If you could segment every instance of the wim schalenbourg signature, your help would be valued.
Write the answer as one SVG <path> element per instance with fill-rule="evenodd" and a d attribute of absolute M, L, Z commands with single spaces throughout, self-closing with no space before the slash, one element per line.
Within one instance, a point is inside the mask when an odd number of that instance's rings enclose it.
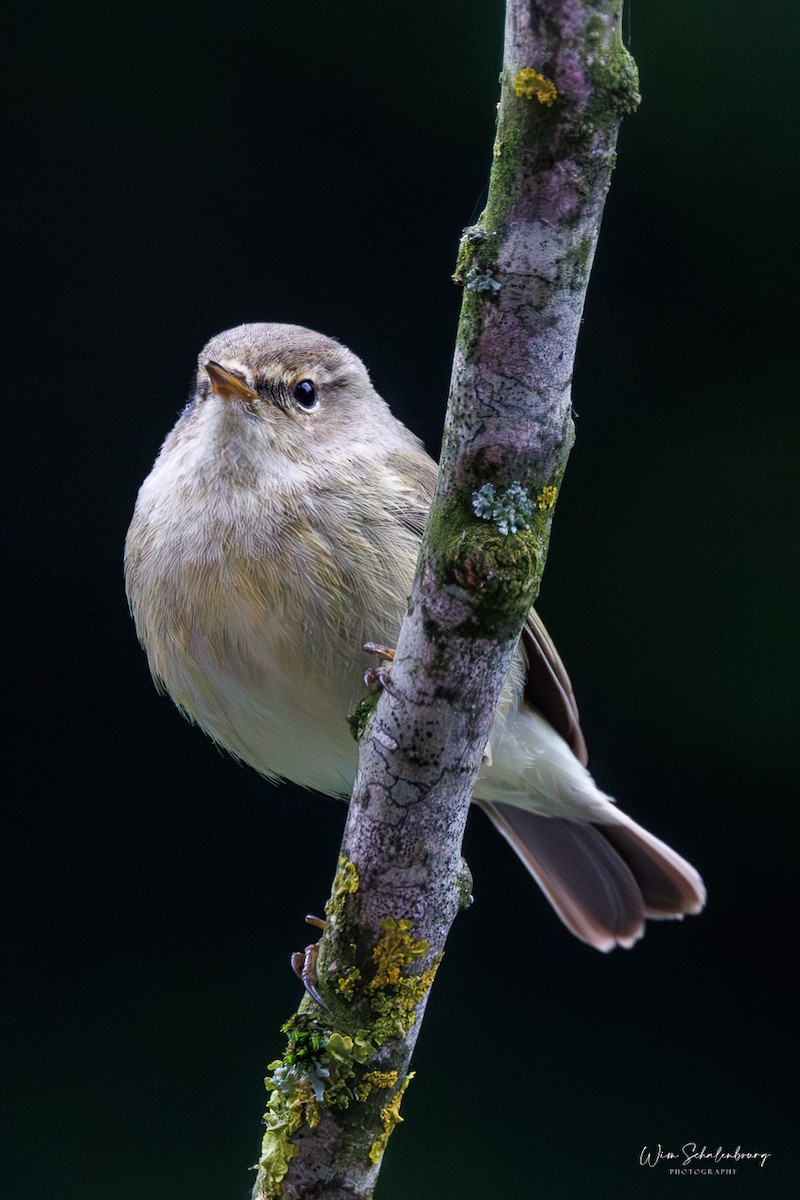
<path fill-rule="evenodd" d="M 684 1167 L 699 1163 L 741 1162 L 755 1160 L 763 1168 L 771 1153 L 745 1151 L 738 1145 L 734 1150 L 726 1151 L 720 1146 L 711 1151 L 706 1145 L 699 1147 L 695 1142 L 687 1142 L 677 1151 L 664 1149 L 660 1144 L 653 1148 L 645 1146 L 640 1153 L 639 1160 L 641 1166 L 655 1167 L 661 1161 L 677 1162 Z"/>

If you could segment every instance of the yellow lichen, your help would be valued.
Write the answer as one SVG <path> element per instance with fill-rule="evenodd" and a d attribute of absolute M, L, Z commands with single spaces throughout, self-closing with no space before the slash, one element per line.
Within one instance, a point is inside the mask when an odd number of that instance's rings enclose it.
<path fill-rule="evenodd" d="M 294 1091 L 295 1098 L 293 1102 L 299 1109 L 308 1126 L 313 1129 L 319 1124 L 320 1116 L 320 1110 L 311 1084 L 306 1080 L 297 1080 Z"/>
<path fill-rule="evenodd" d="M 556 501 L 558 489 L 553 485 L 543 487 L 537 498 L 537 507 L 543 511 L 553 507 Z"/>
<path fill-rule="evenodd" d="M 394 1086 L 398 1080 L 398 1070 L 384 1071 L 386 1072 L 376 1071 L 368 1072 L 364 1077 L 364 1082 L 369 1084 L 377 1088 L 389 1088 Z"/>
<path fill-rule="evenodd" d="M 340 856 L 338 862 L 338 868 L 333 884 L 331 896 L 325 907 L 326 914 L 330 919 L 335 920 L 342 917 L 346 901 L 348 896 L 358 891 L 359 885 L 359 876 L 354 863 Z"/>
<path fill-rule="evenodd" d="M 426 954 L 429 949 L 428 942 L 423 939 L 412 941 L 411 934 L 413 923 L 410 919 L 404 918 L 397 920 L 388 916 L 381 922 L 382 937 L 373 949 L 372 959 L 377 965 L 375 975 L 367 988 L 371 992 L 388 985 L 395 986 L 402 980 L 401 967 Z"/>
<path fill-rule="evenodd" d="M 394 1087 L 398 1080 L 398 1070 L 388 1071 L 371 1071 L 366 1073 L 360 1083 L 356 1086 L 355 1091 L 356 1098 L 361 1101 L 366 1101 L 374 1089 Z"/>
<path fill-rule="evenodd" d="M 373 950 L 374 974 L 364 986 L 361 967 L 343 967 L 334 987 L 349 1003 L 358 987 L 368 999 L 373 1014 L 369 1026 L 351 1035 L 319 1028 L 306 1014 L 296 1014 L 282 1027 L 290 1040 L 283 1058 L 269 1064 L 266 1086 L 271 1095 L 264 1119 L 266 1125 L 254 1194 L 260 1200 L 273 1200 L 281 1194 L 284 1179 L 299 1148 L 290 1140 L 304 1125 L 313 1130 L 320 1123 L 322 1108 L 345 1109 L 354 1101 L 367 1102 L 376 1091 L 396 1089 L 388 1103 L 379 1109 L 383 1129 L 370 1147 L 370 1159 L 378 1164 L 394 1127 L 400 1120 L 399 1107 L 411 1074 L 398 1086 L 398 1070 L 367 1069 L 380 1047 L 391 1038 L 403 1038 L 414 1023 L 417 1008 L 431 985 L 442 957 L 439 953 L 425 970 L 406 974 L 415 962 L 430 953 L 427 940 L 413 938 L 414 923 L 411 919 L 386 917 L 381 923 L 381 935 Z M 354 864 L 341 857 L 327 911 L 330 921 L 342 918 L 347 897 L 358 891 L 359 879 Z"/>
<path fill-rule="evenodd" d="M 403 1120 L 399 1111 L 403 1095 L 409 1083 L 414 1076 L 414 1072 L 410 1072 L 405 1078 L 388 1105 L 380 1110 L 381 1119 L 383 1126 L 383 1130 L 374 1141 L 371 1146 L 369 1153 L 370 1160 L 376 1164 L 380 1162 L 391 1134 L 396 1125 Z"/>
<path fill-rule="evenodd" d="M 518 98 L 535 99 L 547 107 L 551 107 L 557 97 L 557 91 L 554 83 L 541 74 L 530 68 L 524 68 L 517 73 L 514 81 L 515 93 Z"/>
<path fill-rule="evenodd" d="M 361 972 L 357 967 L 352 967 L 347 969 L 344 975 L 338 977 L 335 985 L 337 991 L 348 1003 L 352 1001 L 356 986 L 361 977 Z"/>
<path fill-rule="evenodd" d="M 372 1011 L 377 1015 L 371 1032 L 379 1045 L 393 1037 L 404 1037 L 414 1022 L 417 1007 L 431 986 L 442 956 L 438 955 L 429 968 L 417 974 L 403 974 L 403 968 L 429 952 L 429 945 L 424 939 L 414 940 L 411 935 L 414 923 L 409 919 L 385 918 L 381 925 L 383 935 L 373 950 L 373 960 L 376 964 L 375 974 L 364 990 L 370 997 Z"/>

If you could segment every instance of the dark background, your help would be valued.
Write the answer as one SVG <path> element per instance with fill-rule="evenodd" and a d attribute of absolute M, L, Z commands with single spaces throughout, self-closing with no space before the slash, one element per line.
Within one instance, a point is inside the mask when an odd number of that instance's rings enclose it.
<path fill-rule="evenodd" d="M 127 613 L 121 578 L 122 544 L 138 486 L 187 395 L 197 352 L 213 333 L 246 320 L 291 320 L 338 336 L 366 360 L 379 390 L 437 453 L 459 297 L 449 278 L 461 229 L 478 215 L 490 158 L 503 20 L 501 2 L 369 3 L 110 3 L 23 8 L 7 37 L 6 239 L 12 268 L 10 323 L 3 352 L 9 545 L 4 665 L 10 703 L 9 901 L 6 1077 L 15 1157 L 4 1156 L 2 1193 L 15 1200 L 245 1200 L 260 1141 L 264 1067 L 283 1047 L 278 1029 L 301 995 L 287 958 L 307 940 L 302 914 L 322 908 L 332 878 L 343 814 L 333 802 L 269 786 L 222 755 L 154 692 Z M 600 957 L 568 936 L 505 846 L 476 815 L 464 850 L 475 874 L 475 906 L 457 921 L 421 1033 L 412 1085 L 378 1185 L 381 1199 L 504 1196 L 512 1200 L 695 1195 L 787 1197 L 796 1188 L 796 1075 L 791 1062 L 796 1006 L 789 971 L 796 959 L 797 397 L 797 25 L 795 4 L 637 4 L 630 29 L 645 101 L 624 127 L 584 324 L 574 389 L 578 436 L 559 507 L 540 607 L 572 672 L 597 779 L 635 816 L 681 850 L 706 876 L 710 902 L 703 918 L 652 927 L 636 950 Z M 690 1141 L 772 1153 L 768 1165 L 702 1184 L 638 1166 L 641 1147 Z"/>

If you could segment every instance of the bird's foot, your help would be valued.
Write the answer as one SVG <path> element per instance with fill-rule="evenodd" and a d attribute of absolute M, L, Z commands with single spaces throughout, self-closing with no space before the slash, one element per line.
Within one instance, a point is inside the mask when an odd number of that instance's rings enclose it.
<path fill-rule="evenodd" d="M 366 669 L 363 677 L 365 685 L 371 692 L 379 686 L 391 692 L 391 682 L 390 665 L 393 661 L 395 656 L 394 649 L 378 643 L 366 642 L 362 647 L 365 652 L 379 657 L 383 661 L 380 666 Z"/>
<path fill-rule="evenodd" d="M 295 973 L 301 981 L 306 991 L 316 1003 L 324 1009 L 330 1011 L 329 1007 L 317 992 L 317 984 L 318 980 L 316 967 L 319 950 L 319 942 L 315 942 L 306 947 L 303 952 L 295 952 L 291 957 L 291 965 Z M 305 919 L 307 923 L 324 930 L 326 926 L 326 920 L 308 914 Z"/>

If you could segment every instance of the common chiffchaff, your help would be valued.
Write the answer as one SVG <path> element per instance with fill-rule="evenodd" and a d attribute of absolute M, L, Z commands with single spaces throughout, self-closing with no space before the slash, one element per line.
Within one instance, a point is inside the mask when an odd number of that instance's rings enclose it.
<path fill-rule="evenodd" d="M 434 489 L 436 466 L 415 436 L 395 419 L 374 389 L 362 361 L 335 340 L 297 326 L 249 323 L 214 337 L 200 355 L 194 397 L 167 438 L 138 498 L 126 545 L 126 585 L 136 627 L 158 686 L 220 745 L 270 779 L 283 778 L 330 795 L 350 795 L 358 752 L 345 719 L 363 694 L 364 641 L 395 644 L 413 579 L 421 535 Z M 539 883 L 558 915 L 576 936 L 600 950 L 632 945 L 643 933 L 645 917 L 676 917 L 700 911 L 706 895 L 699 875 L 684 859 L 625 815 L 593 783 L 570 682 L 551 640 L 533 610 L 523 631 L 474 795 Z"/>

